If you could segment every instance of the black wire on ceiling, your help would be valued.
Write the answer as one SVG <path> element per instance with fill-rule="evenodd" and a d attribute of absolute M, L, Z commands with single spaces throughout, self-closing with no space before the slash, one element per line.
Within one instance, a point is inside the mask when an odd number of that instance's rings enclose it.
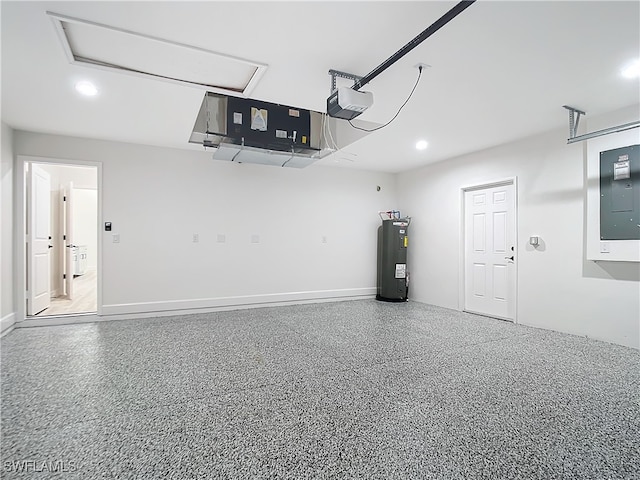
<path fill-rule="evenodd" d="M 402 110 L 407 104 L 413 95 L 420 80 L 423 68 L 423 65 L 418 66 L 419 73 L 415 83 L 409 95 L 405 101 L 401 106 L 393 117 L 386 123 L 372 129 L 367 129 L 359 127 L 355 125 L 349 119 L 348 122 L 353 128 L 367 132 L 373 132 L 381 129 L 387 126 L 395 120 L 398 116 Z"/>

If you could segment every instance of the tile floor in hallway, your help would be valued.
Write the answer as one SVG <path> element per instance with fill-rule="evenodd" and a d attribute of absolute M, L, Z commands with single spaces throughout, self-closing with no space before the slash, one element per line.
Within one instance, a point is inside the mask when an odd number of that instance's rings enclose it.
<path fill-rule="evenodd" d="M 73 299 L 69 299 L 65 296 L 56 297 L 51 299 L 50 306 L 36 315 L 38 317 L 43 317 L 56 315 L 77 314 L 92 312 L 97 312 L 97 272 L 95 268 L 89 268 L 84 275 L 74 277 L 74 292 Z"/>
<path fill-rule="evenodd" d="M 448 479 L 640 479 L 640 351 L 556 332 L 536 329 L 413 302 L 399 304 L 362 300 L 62 326 L 16 329 L 1 339 L 1 428 L 2 478 L 223 479 L 279 478 Z"/>

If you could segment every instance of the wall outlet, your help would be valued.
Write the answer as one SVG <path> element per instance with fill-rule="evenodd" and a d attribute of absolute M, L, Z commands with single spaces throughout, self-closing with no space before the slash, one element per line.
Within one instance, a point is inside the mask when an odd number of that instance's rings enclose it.
<path fill-rule="evenodd" d="M 251 243 L 256 244 L 260 243 L 260 236 L 256 234 L 252 234 L 254 235 L 251 235 Z"/>
<path fill-rule="evenodd" d="M 217 243 L 224 243 L 226 242 L 226 238 L 225 234 L 218 234 L 217 237 Z"/>
<path fill-rule="evenodd" d="M 198 243 L 199 241 L 199 234 L 195 233 L 194 233 L 192 237 L 193 244 L 194 243 Z"/>
<path fill-rule="evenodd" d="M 112 237 L 112 242 L 115 243 L 120 243 L 120 234 L 113 234 Z"/>
<path fill-rule="evenodd" d="M 322 236 L 321 238 L 321 242 L 324 244 L 328 243 L 328 240 L 327 236 Z"/>

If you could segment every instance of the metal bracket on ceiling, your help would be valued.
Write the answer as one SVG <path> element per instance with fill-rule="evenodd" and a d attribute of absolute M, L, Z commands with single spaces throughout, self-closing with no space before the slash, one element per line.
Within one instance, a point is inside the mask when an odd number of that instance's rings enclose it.
<path fill-rule="evenodd" d="M 330 94 L 332 94 L 337 90 L 336 83 L 336 78 L 338 77 L 347 79 L 351 80 L 355 83 L 360 81 L 363 77 L 348 73 L 331 69 L 327 72 L 331 75 L 331 85 Z"/>
<path fill-rule="evenodd" d="M 568 145 L 574 143 L 601 136 L 624 131 L 631 129 L 640 127 L 640 121 L 636 121 L 621 125 L 592 132 L 578 136 L 576 135 L 578 127 L 579 121 L 581 115 L 586 115 L 586 113 L 573 107 L 562 105 L 565 109 L 569 110 L 569 121 L 570 135 L 567 141 Z"/>
<path fill-rule="evenodd" d="M 580 119 L 580 115 L 586 115 L 586 113 L 571 106 L 563 105 L 563 108 L 569 110 L 569 123 L 570 135 L 569 140 L 575 139 Z"/>

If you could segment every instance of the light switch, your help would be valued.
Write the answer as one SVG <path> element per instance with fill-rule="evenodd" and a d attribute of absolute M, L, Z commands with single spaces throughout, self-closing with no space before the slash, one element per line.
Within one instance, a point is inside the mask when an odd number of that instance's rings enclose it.
<path fill-rule="evenodd" d="M 535 247 L 539 245 L 539 237 L 537 236 L 531 236 L 529 240 L 529 244 Z"/>
<path fill-rule="evenodd" d="M 120 243 L 120 234 L 114 234 L 113 233 L 112 238 L 113 243 Z"/>

